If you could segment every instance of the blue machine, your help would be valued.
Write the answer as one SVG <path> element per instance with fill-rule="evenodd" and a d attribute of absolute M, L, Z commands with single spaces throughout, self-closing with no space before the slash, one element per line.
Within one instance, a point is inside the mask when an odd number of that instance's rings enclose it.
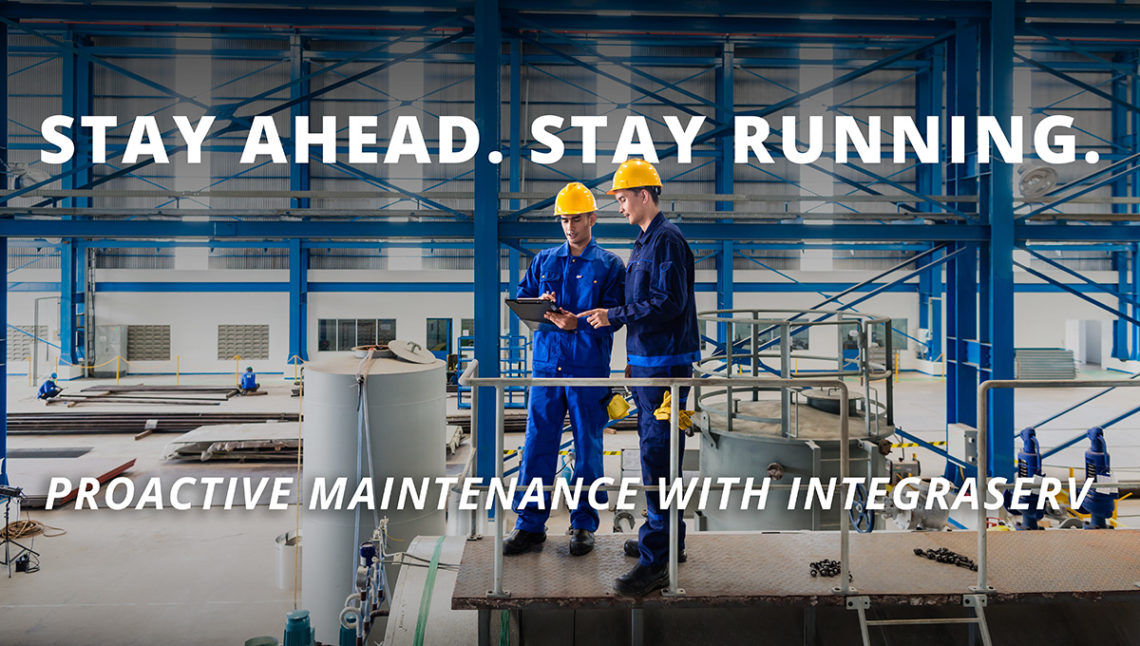
<path fill-rule="evenodd" d="M 1086 432 L 1091 444 L 1085 455 L 1085 479 L 1110 479 L 1110 461 L 1104 436 L 1104 430 L 1100 427 L 1093 427 Z M 1094 485 L 1080 506 L 1080 511 L 1090 515 L 1090 519 L 1084 524 L 1084 529 L 1102 529 L 1109 528 L 1107 521 L 1113 514 L 1118 493 L 1105 493 L 1097 490 Z"/>
<path fill-rule="evenodd" d="M 315 634 L 310 624 L 309 610 L 294 610 L 286 614 L 287 620 L 283 638 L 283 646 L 312 646 L 315 642 Z"/>
<path fill-rule="evenodd" d="M 1021 431 L 1019 435 L 1022 441 L 1022 448 L 1017 454 L 1017 478 L 1032 478 L 1042 475 L 1040 448 L 1034 427 L 1027 427 Z M 1012 509 L 1012 491 L 1006 490 L 1005 495 L 1006 509 L 1013 515 L 1021 516 L 1021 521 L 1016 524 L 1016 530 L 1034 530 L 1041 529 L 1038 523 L 1044 515 L 1044 509 L 1038 509 L 1038 494 L 1035 492 L 1023 497 L 1026 509 Z"/>

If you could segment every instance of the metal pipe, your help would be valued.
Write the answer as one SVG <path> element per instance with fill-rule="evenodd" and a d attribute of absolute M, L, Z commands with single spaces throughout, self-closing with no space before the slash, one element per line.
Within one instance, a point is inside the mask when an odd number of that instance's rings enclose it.
<path fill-rule="evenodd" d="M 781 378 L 786 379 L 790 378 L 790 350 L 791 346 L 790 329 L 789 324 L 785 322 L 780 325 L 781 345 L 781 361 L 780 374 Z M 790 393 L 789 388 L 785 387 L 781 389 L 781 431 L 783 437 L 789 437 L 790 399 Z M 756 350 L 755 345 L 753 350 Z"/>
<path fill-rule="evenodd" d="M 680 517 L 683 513 L 680 507 L 680 496 L 676 496 L 668 512 L 669 516 L 669 544 L 668 561 L 669 581 L 668 594 L 673 595 L 681 594 L 677 583 L 678 567 L 679 531 Z M 679 426 L 680 398 L 680 387 L 674 383 L 670 388 L 671 405 L 670 414 L 670 485 L 675 484 L 680 476 Z"/>
<path fill-rule="evenodd" d="M 505 509 L 496 507 L 495 512 L 494 570 L 492 596 L 501 597 L 506 595 L 503 589 L 503 549 L 504 531 L 503 520 L 505 513 Z M 500 482 L 503 477 L 504 464 L 502 459 L 504 436 L 504 391 L 502 385 L 496 385 L 496 400 L 497 404 L 496 419 L 495 450 L 495 467 L 496 477 Z"/>

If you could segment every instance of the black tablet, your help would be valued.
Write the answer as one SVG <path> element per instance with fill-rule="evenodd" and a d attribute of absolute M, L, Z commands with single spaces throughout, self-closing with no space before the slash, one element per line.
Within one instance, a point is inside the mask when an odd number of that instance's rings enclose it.
<path fill-rule="evenodd" d="M 506 299 L 505 302 L 514 313 L 518 316 L 520 320 L 538 323 L 545 323 L 549 322 L 545 318 L 545 313 L 551 311 L 558 311 L 558 306 L 553 302 L 545 299 L 537 298 L 521 298 L 519 299 Z"/>

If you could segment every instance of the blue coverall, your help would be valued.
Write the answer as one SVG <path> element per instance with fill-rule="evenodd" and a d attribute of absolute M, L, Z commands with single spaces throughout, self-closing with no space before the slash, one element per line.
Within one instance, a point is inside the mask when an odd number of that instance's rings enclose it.
<path fill-rule="evenodd" d="M 520 500 L 531 480 L 537 478 L 546 486 L 553 485 L 564 419 L 569 410 L 574 444 L 574 474 L 582 483 L 582 495 L 577 508 L 571 512 L 571 528 L 596 531 L 599 523 L 598 512 L 589 505 L 587 493 L 589 485 L 603 476 L 603 428 L 608 419 L 605 406 L 610 392 L 609 388 L 531 387 L 529 394 L 528 422 L 514 506 L 518 516 L 515 528 L 542 534 L 549 515 L 549 503 L 540 510 L 535 502 L 520 508 Z M 579 313 L 593 308 L 618 306 L 622 301 L 625 271 L 620 257 L 601 248 L 592 239 L 579 257 L 571 255 L 568 243 L 538 252 L 518 288 L 518 297 L 533 298 L 549 292 L 555 295 L 555 304 L 570 312 Z M 614 327 L 595 329 L 579 318 L 577 330 L 565 331 L 552 324 L 543 324 L 533 333 L 533 375 L 538 378 L 609 377 Z"/>
<path fill-rule="evenodd" d="M 651 223 L 636 239 L 627 269 L 625 288 L 625 304 L 606 311 L 611 325 L 627 325 L 627 355 L 632 377 L 692 377 L 692 363 L 699 359 L 699 337 L 694 294 L 694 257 L 682 233 L 659 212 Z M 651 488 L 646 490 L 647 520 L 639 530 L 640 564 L 656 568 L 664 566 L 668 558 L 668 516 L 662 513 L 658 486 L 660 478 L 669 478 L 669 421 L 655 419 L 653 413 L 662 403 L 668 387 L 632 388 L 638 410 L 638 424 L 643 484 Z M 684 549 L 685 526 L 678 512 L 679 549 Z M 680 408 L 684 408 L 689 388 L 681 388 Z M 685 435 L 680 433 L 678 455 L 683 455 Z"/>
<path fill-rule="evenodd" d="M 53 379 L 48 379 L 39 387 L 37 398 L 40 399 L 48 399 L 53 398 L 62 392 Z"/>
<path fill-rule="evenodd" d="M 252 372 L 248 372 L 243 373 L 240 382 L 240 388 L 243 390 L 251 390 L 249 391 L 257 390 L 259 386 L 256 381 L 256 374 Z"/>

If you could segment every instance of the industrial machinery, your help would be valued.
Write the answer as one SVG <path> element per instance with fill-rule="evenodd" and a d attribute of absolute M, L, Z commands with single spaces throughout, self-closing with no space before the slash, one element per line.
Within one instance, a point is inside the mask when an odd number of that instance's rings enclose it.
<path fill-rule="evenodd" d="M 1083 525 L 1087 529 L 1103 529 L 1108 527 L 1108 519 L 1113 515 L 1118 494 L 1115 489 L 1109 490 L 1093 486 L 1080 507 L 1081 512 L 1089 514 L 1091 518 Z M 1109 457 L 1102 427 L 1092 427 L 1087 433 L 1091 446 L 1085 453 L 1085 477 L 1097 483 L 1111 480 Z"/>
<path fill-rule="evenodd" d="M 1017 455 L 1017 478 L 1038 478 L 1043 475 L 1041 464 L 1041 455 L 1035 428 L 1029 427 L 1022 430 L 1019 435 L 1022 441 L 1022 448 Z M 1044 515 L 1044 510 L 1038 508 L 1039 493 L 1035 488 L 1029 495 L 1022 498 L 1020 502 L 1025 508 L 1019 509 L 1013 505 L 1012 494 L 1011 490 L 1006 490 L 1006 508 L 1009 513 L 1022 518 L 1016 525 L 1017 530 L 1032 530 L 1041 529 L 1038 524 Z"/>
<path fill-rule="evenodd" d="M 734 492 L 725 510 L 711 505 L 701 513 L 701 530 L 782 530 L 839 528 L 840 504 L 787 504 L 798 489 L 788 485 L 798 481 L 806 487 L 810 478 L 821 478 L 825 483 L 839 476 L 839 397 L 826 389 L 785 387 L 731 387 L 698 389 L 694 394 L 698 412 L 694 419 L 701 435 L 700 472 L 703 477 L 772 477 L 774 481 L 763 512 L 741 508 L 741 491 Z M 699 313 L 698 319 L 730 330 L 733 341 L 697 364 L 696 376 L 760 376 L 858 379 L 848 403 L 851 417 L 850 472 L 853 477 L 887 476 L 889 444 L 883 441 L 894 432 L 892 379 L 894 374 L 891 319 L 842 311 L 720 310 Z M 874 511 L 863 508 L 853 516 L 853 526 L 865 532 L 874 528 Z M 807 350 L 834 343 L 834 353 Z"/>

